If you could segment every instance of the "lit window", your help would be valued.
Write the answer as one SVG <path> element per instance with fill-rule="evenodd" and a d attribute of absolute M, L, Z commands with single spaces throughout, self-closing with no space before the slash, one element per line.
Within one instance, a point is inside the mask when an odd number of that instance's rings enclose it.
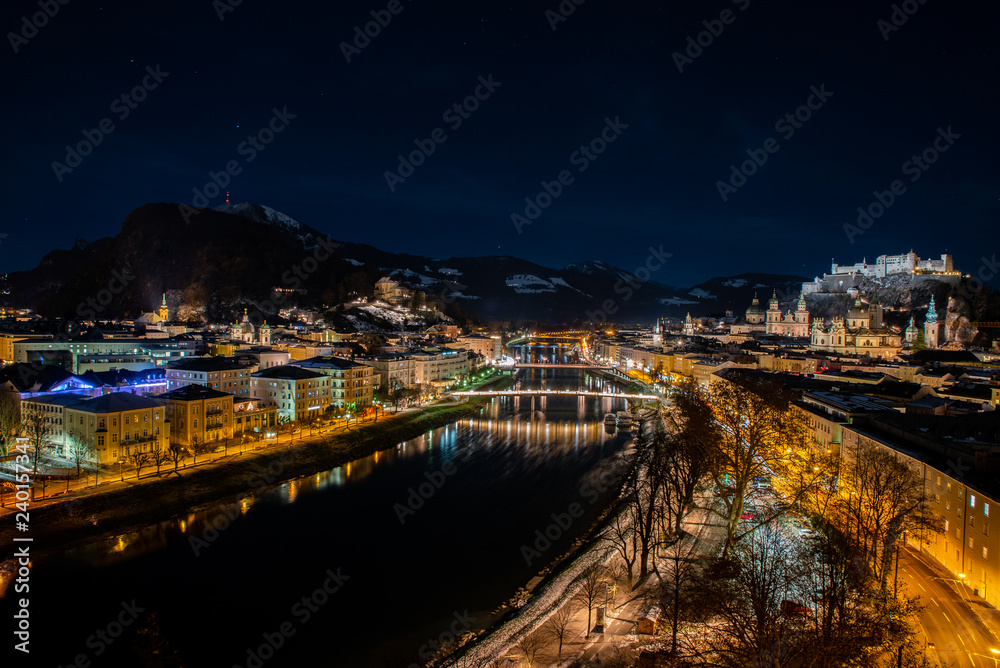
<path fill-rule="evenodd" d="M 976 504 L 976 497 L 974 494 L 970 494 L 969 498 L 970 506 L 971 508 L 975 508 Z"/>

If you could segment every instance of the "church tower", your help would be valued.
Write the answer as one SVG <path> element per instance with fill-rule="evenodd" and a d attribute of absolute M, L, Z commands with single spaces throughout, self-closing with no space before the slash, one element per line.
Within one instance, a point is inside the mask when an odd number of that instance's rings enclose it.
<path fill-rule="evenodd" d="M 260 344 L 266 346 L 270 346 L 271 342 L 271 329 L 269 325 L 265 322 L 258 330 Z"/>
<path fill-rule="evenodd" d="M 769 302 L 769 307 L 766 313 L 766 326 L 765 330 L 767 334 L 774 334 L 779 333 L 779 326 L 782 320 L 782 314 L 779 301 L 775 289 Z"/>
<path fill-rule="evenodd" d="M 682 332 L 684 336 L 694 336 L 694 327 L 692 319 L 690 313 L 688 312 L 685 319 Z"/>
<path fill-rule="evenodd" d="M 925 343 L 929 349 L 938 349 L 940 342 L 940 335 L 941 323 L 938 322 L 935 302 L 932 294 L 925 320 Z"/>
<path fill-rule="evenodd" d="M 795 322 L 799 324 L 809 324 L 809 313 L 803 291 L 800 295 L 797 305 L 797 309 L 794 315 Z"/>
<path fill-rule="evenodd" d="M 162 322 L 168 320 L 169 310 L 165 298 L 165 293 L 163 293 L 161 304 L 158 310 L 158 316 Z"/>
<path fill-rule="evenodd" d="M 915 325 L 914 320 L 912 314 L 908 326 L 905 331 L 905 339 L 908 344 L 913 344 L 916 340 L 919 333 L 919 329 Z"/>

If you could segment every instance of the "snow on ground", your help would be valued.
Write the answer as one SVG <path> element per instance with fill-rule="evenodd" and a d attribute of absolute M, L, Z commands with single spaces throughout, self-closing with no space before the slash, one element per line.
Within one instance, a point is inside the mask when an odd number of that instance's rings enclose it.
<path fill-rule="evenodd" d="M 549 280 L 552 284 L 562 286 L 568 288 L 577 292 L 587 297 L 592 297 L 592 296 L 578 289 L 571 286 L 563 279 L 559 277 L 550 277 Z"/>
<path fill-rule="evenodd" d="M 365 311 L 375 317 L 390 322 L 395 326 L 404 326 L 407 320 L 407 315 L 396 309 L 388 307 L 370 304 L 359 306 L 359 310 Z"/>
<path fill-rule="evenodd" d="M 505 282 L 508 287 L 514 288 L 515 293 L 521 294 L 532 293 L 556 292 L 556 288 L 554 284 L 536 276 L 529 274 L 518 274 L 507 278 Z"/>
<path fill-rule="evenodd" d="M 659 301 L 660 303 L 665 305 L 676 306 L 688 304 L 698 304 L 699 302 L 678 297 L 671 297 L 667 298 L 660 298 Z"/>
<path fill-rule="evenodd" d="M 546 584 L 533 593 L 529 601 L 515 616 L 492 631 L 485 637 L 475 642 L 470 649 L 459 657 L 451 657 L 442 664 L 442 668 L 470 665 L 479 665 L 499 668 L 507 665 L 499 660 L 523 637 L 532 633 L 548 620 L 564 603 L 570 600 L 582 588 L 584 574 L 591 566 L 608 563 L 616 554 L 614 547 L 603 541 L 595 540 L 583 553 L 565 567 Z M 616 464 L 623 463 L 630 453 L 620 453 Z"/>
<path fill-rule="evenodd" d="M 702 299 L 716 299 L 716 296 L 711 294 L 710 292 L 699 288 L 695 288 L 695 289 L 689 292 L 688 294 L 697 298 Z"/>
<path fill-rule="evenodd" d="M 346 315 L 344 316 L 359 333 L 372 332 L 377 332 L 382 331 L 378 327 L 354 315 Z"/>
<path fill-rule="evenodd" d="M 462 272 L 458 270 L 451 268 L 438 268 L 438 272 L 442 274 L 454 276 L 461 276 Z"/>
<path fill-rule="evenodd" d="M 395 269 L 389 275 L 401 275 L 411 280 L 415 279 L 419 279 L 421 285 L 431 285 L 439 282 L 439 280 L 427 276 L 407 269 Z"/>
<path fill-rule="evenodd" d="M 745 286 L 748 281 L 744 279 L 731 279 L 722 283 L 722 285 L 728 286 L 734 288 L 740 288 Z"/>
<path fill-rule="evenodd" d="M 466 295 L 461 292 L 449 291 L 448 296 L 462 299 L 477 300 L 481 299 L 481 297 L 472 295 Z"/>
<path fill-rule="evenodd" d="M 346 261 L 356 266 L 363 266 L 364 264 L 363 262 L 353 259 L 349 258 L 345 258 Z"/>
<path fill-rule="evenodd" d="M 755 289 L 762 288 L 766 288 L 770 286 L 768 286 L 760 283 L 756 283 L 754 286 Z"/>

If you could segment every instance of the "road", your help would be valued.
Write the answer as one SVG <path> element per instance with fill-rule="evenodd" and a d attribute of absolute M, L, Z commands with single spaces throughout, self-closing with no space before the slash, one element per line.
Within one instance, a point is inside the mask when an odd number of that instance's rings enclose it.
<path fill-rule="evenodd" d="M 948 668 L 996 668 L 1000 654 L 992 653 L 991 649 L 1000 650 L 1000 645 L 974 612 L 969 601 L 959 594 L 961 590 L 958 584 L 943 580 L 910 549 L 906 548 L 900 552 L 899 569 L 899 583 L 907 585 L 907 594 L 920 596 L 919 603 L 925 607 L 918 616 L 928 642 L 928 657 L 947 664 Z"/>

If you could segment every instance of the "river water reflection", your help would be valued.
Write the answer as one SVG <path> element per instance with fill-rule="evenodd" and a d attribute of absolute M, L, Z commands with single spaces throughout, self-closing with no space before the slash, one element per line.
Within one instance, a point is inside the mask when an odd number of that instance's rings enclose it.
<path fill-rule="evenodd" d="M 83 653 L 96 665 L 142 665 L 142 657 L 180 656 L 187 666 L 246 666 L 251 654 L 268 658 L 261 665 L 421 666 L 432 640 L 487 625 L 490 613 L 564 549 L 599 511 L 608 494 L 599 494 L 598 474 L 626 447 L 628 436 L 605 433 L 603 415 L 626 407 L 624 400 L 567 397 L 505 398 L 494 400 L 480 416 L 438 429 L 356 462 L 237 498 L 132 533 L 100 540 L 36 560 L 31 573 L 32 657 L 66 665 Z M 543 556 L 529 566 L 520 549 L 576 501 L 586 513 L 560 534 Z M 523 387 L 602 387 L 602 380 L 579 371 L 534 369 L 522 381 Z M 94 633 L 116 621 L 130 602 L 146 610 L 109 644 Z M 10 611 L 13 592 L 1 604 Z"/>

